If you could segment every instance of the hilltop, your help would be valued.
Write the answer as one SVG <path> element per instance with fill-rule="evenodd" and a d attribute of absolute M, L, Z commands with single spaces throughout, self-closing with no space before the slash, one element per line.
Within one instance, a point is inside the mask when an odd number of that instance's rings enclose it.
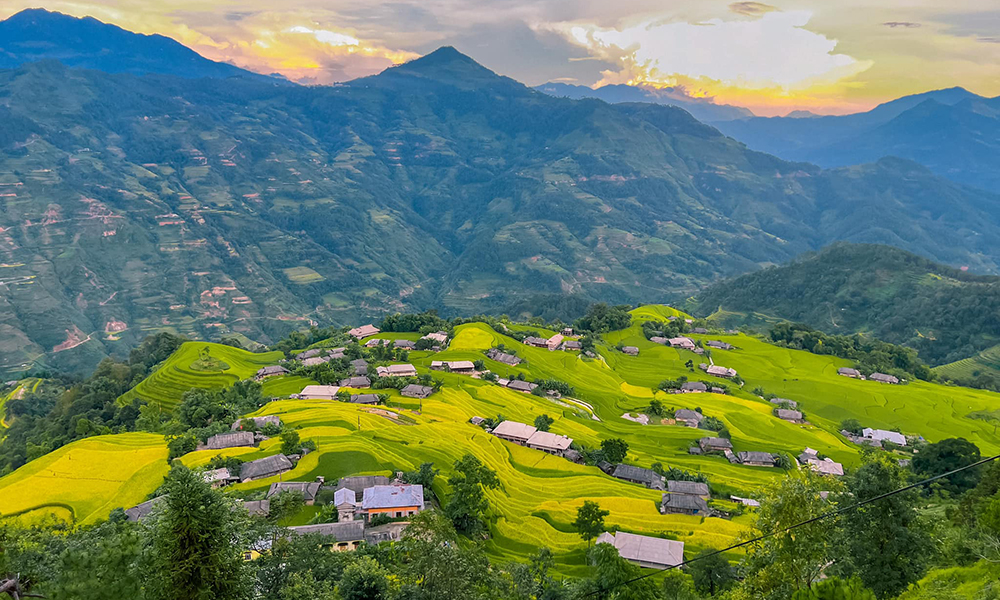
<path fill-rule="evenodd" d="M 170 331 L 200 339 L 269 343 L 302 326 L 355 322 L 390 312 L 438 307 L 447 314 L 499 313 L 539 296 L 564 296 L 632 303 L 686 297 L 707 283 L 780 262 L 838 240 L 892 243 L 948 263 L 990 272 L 998 269 L 1000 234 L 995 197 L 955 185 L 906 160 L 886 159 L 870 165 L 827 171 L 749 150 L 678 108 L 638 103 L 618 104 L 550 97 L 494 73 L 450 47 L 380 74 L 336 87 L 282 86 L 250 79 L 185 79 L 76 70 L 48 60 L 0 72 L 1 117 L 7 125 L 0 134 L 0 192 L 7 208 L 0 217 L 1 298 L 0 369 L 19 374 L 33 364 L 84 373 L 106 355 L 122 356 L 150 331 Z"/>
<path fill-rule="evenodd" d="M 701 315 L 717 314 L 715 318 L 732 323 L 781 319 L 804 323 L 830 333 L 840 334 L 863 332 L 882 340 L 915 348 L 923 359 L 934 366 L 966 358 L 995 345 L 1000 338 L 1000 325 L 990 316 L 1000 309 L 1000 278 L 975 274 L 940 264 L 900 249 L 878 245 L 841 243 L 804 256 L 784 265 L 768 268 L 713 285 L 693 298 L 690 305 Z"/>

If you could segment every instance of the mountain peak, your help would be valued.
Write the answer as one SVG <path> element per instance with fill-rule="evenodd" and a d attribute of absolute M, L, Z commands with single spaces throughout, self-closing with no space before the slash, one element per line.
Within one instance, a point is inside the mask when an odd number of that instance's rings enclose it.
<path fill-rule="evenodd" d="M 513 79 L 499 75 L 451 46 L 443 46 L 428 54 L 408 62 L 390 68 L 375 76 L 358 80 L 366 85 L 377 84 L 388 84 L 397 85 L 407 79 L 411 84 L 416 80 L 422 83 L 431 83 L 442 84 L 463 89 L 502 89 L 507 92 L 518 92 L 529 93 L 529 89 Z"/>

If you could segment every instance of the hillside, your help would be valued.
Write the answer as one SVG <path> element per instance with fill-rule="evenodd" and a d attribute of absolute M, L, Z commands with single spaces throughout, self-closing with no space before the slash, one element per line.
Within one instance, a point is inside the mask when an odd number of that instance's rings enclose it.
<path fill-rule="evenodd" d="M 0 69 L 12 69 L 28 63 L 46 60 L 56 60 L 67 66 L 116 73 L 148 74 L 153 73 L 189 78 L 227 78 L 236 77 L 277 83 L 282 80 L 271 78 L 230 65 L 209 60 L 174 40 L 161 35 L 144 35 L 133 33 L 90 17 L 79 18 L 38 8 L 24 10 L 0 22 Z"/>
<path fill-rule="evenodd" d="M 674 107 L 553 98 L 501 77 L 453 49 L 446 49 L 348 85 L 308 88 L 237 79 L 184 79 L 71 70 L 51 60 L 0 73 L 0 116 L 8 126 L 0 130 L 0 191 L 6 206 L 0 217 L 0 369 L 18 373 L 33 363 L 84 372 L 109 353 L 120 356 L 151 331 L 165 330 L 204 340 L 233 334 L 268 344 L 298 326 L 362 321 L 394 310 L 438 307 L 455 315 L 496 311 L 540 295 L 574 295 L 587 299 L 634 302 L 683 297 L 708 282 L 783 261 L 838 240 L 889 243 L 986 273 L 997 269 L 1000 239 L 996 197 L 956 186 L 909 162 L 888 158 L 872 165 L 827 171 L 753 152 Z"/>
<path fill-rule="evenodd" d="M 863 244 L 836 244 L 821 251 L 807 254 L 785 265 L 765 269 L 713 285 L 696 296 L 691 303 L 702 316 L 717 313 L 718 318 L 730 322 L 765 321 L 770 317 L 804 323 L 830 333 L 838 334 L 864 332 L 886 341 L 911 346 L 930 364 L 937 365 L 966 358 L 995 345 L 1000 338 L 1000 322 L 996 319 L 1000 306 L 1000 277 L 974 275 L 892 247 Z"/>
<path fill-rule="evenodd" d="M 959 87 L 905 97 L 879 106 L 869 112 L 845 116 L 833 116 L 805 119 L 791 117 L 755 118 L 714 123 L 720 130 L 754 149 L 771 153 L 788 160 L 800 160 L 830 168 L 871 162 L 887 156 L 896 156 L 919 162 L 937 174 L 955 181 L 995 192 L 1000 190 L 1000 179 L 995 168 L 1000 159 L 1000 98 L 983 98 Z"/>
<path fill-rule="evenodd" d="M 749 515 L 725 518 L 660 514 L 657 508 L 661 493 L 609 477 L 596 468 L 502 441 L 467 422 L 473 416 L 508 418 L 531 424 L 542 413 L 555 418 L 550 429 L 592 449 L 608 438 L 620 437 L 629 443 L 628 462 L 646 468 L 657 462 L 707 476 L 714 492 L 712 505 L 724 511 L 736 509 L 728 495 L 755 496 L 785 474 L 784 470 L 733 464 L 721 456 L 688 454 L 688 446 L 708 431 L 669 424 L 642 425 L 621 417 L 644 410 L 655 397 L 668 408 L 698 408 L 721 421 L 731 433 L 733 448 L 796 455 L 808 446 L 852 468 L 859 464 L 859 449 L 837 433 L 841 419 L 854 418 L 871 427 L 893 428 L 934 441 L 960 435 L 976 443 L 985 455 L 1000 450 L 1000 434 L 967 414 L 997 406 L 997 394 L 916 381 L 901 387 L 839 377 L 835 371 L 848 361 L 770 345 L 746 335 L 691 334 L 696 341 L 725 340 L 736 348 L 714 351 L 713 361 L 736 369 L 746 381 L 742 388 L 729 382 L 730 394 L 671 395 L 655 389 L 664 378 L 709 376 L 694 374 L 683 364 L 697 355 L 650 342 L 642 334 L 641 323 L 683 314 L 663 306 L 646 306 L 632 311 L 632 327 L 605 334 L 597 359 L 527 346 L 479 322 L 457 326 L 447 350 L 411 352 L 408 359 L 421 371 L 443 381 L 442 390 L 421 401 L 402 397 L 392 389 L 386 406 L 372 407 L 334 401 L 286 399 L 297 388 L 274 381 L 287 389 L 253 415 L 276 415 L 318 446 L 280 479 L 284 481 L 313 481 L 319 475 L 330 481 L 353 474 L 383 474 L 414 469 L 427 460 L 443 470 L 433 491 L 441 497 L 450 492 L 443 484 L 453 462 L 470 452 L 498 473 L 502 486 L 487 493 L 494 518 L 486 548 L 492 558 L 526 560 L 543 544 L 552 550 L 557 572 L 569 575 L 585 575 L 584 543 L 571 526 L 578 505 L 592 499 L 609 511 L 608 526 L 683 540 L 687 557 L 707 547 L 719 548 L 735 540 L 749 522 Z M 95 506 L 105 511 L 155 490 L 158 482 L 147 476 L 152 468 L 124 460 L 153 437 L 130 434 L 89 438 L 29 463 L 0 481 L 0 490 L 44 481 L 29 494 L 0 495 L 0 512 L 25 511 L 21 516 L 35 516 L 57 502 L 80 519 L 96 519 Z M 436 360 L 484 360 L 486 367 L 499 374 L 558 379 L 574 387 L 573 398 L 556 399 L 519 393 L 478 378 L 428 369 Z M 107 483 L 83 487 L 70 498 L 65 483 L 82 474 L 60 469 L 41 475 L 47 465 L 61 465 L 77 452 L 114 449 L 119 453 L 95 458 L 93 464 L 117 464 L 113 481 L 130 481 L 127 498 Z M 757 387 L 798 402 L 809 423 L 796 425 L 774 417 L 772 404 L 748 391 Z M 225 455 L 251 460 L 276 453 L 282 441 L 274 437 L 255 448 L 227 449 Z M 502 343 L 527 362 L 510 368 L 485 357 L 483 351 Z M 266 490 L 276 477 L 231 486 L 226 493 L 249 498 Z M 182 460 L 190 466 L 203 466 L 220 451 L 189 452 Z M 185 345 L 166 364 L 187 363 L 190 349 Z M 628 356 L 613 348 L 620 343 L 639 347 L 639 356 Z M 155 372 L 143 385 L 155 389 L 162 380 Z M 210 356 L 222 360 L 221 347 L 210 345 Z"/>

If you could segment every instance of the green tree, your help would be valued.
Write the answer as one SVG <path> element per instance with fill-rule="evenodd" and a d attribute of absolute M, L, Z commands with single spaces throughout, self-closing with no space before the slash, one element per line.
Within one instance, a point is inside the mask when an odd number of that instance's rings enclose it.
<path fill-rule="evenodd" d="M 840 424 L 840 429 L 846 431 L 855 435 L 861 435 L 863 431 L 863 427 L 861 423 L 856 419 L 851 418 L 843 420 Z"/>
<path fill-rule="evenodd" d="M 305 500 L 302 493 L 294 490 L 284 490 L 270 498 L 268 517 L 273 523 L 280 523 L 294 516 L 300 512 L 305 505 Z"/>
<path fill-rule="evenodd" d="M 168 450 L 168 462 L 174 459 L 196 450 L 199 441 L 192 435 L 186 434 L 170 438 L 167 444 Z"/>
<path fill-rule="evenodd" d="M 935 443 L 929 444 L 913 457 L 912 468 L 923 477 L 929 477 L 939 475 L 978 462 L 981 458 L 980 449 L 974 444 L 962 438 L 948 438 Z M 943 488 L 953 493 L 958 494 L 975 487 L 978 479 L 977 467 L 960 472 L 938 481 Z"/>
<path fill-rule="evenodd" d="M 666 411 L 661 401 L 657 399 L 652 399 L 649 404 L 645 412 L 650 415 L 659 417 L 663 417 Z"/>
<path fill-rule="evenodd" d="M 919 491 L 909 490 L 844 513 L 841 518 L 840 555 L 835 570 L 845 575 L 857 575 L 862 583 L 880 598 L 894 597 L 906 588 L 909 583 L 917 581 L 925 572 L 932 549 L 928 529 L 920 520 L 916 511 L 919 500 Z M 846 479 L 848 496 L 843 502 L 859 502 L 880 496 L 904 486 L 906 482 L 905 472 L 891 459 L 873 454 L 868 456 L 865 463 Z"/>
<path fill-rule="evenodd" d="M 316 581 L 310 571 L 294 571 L 289 574 L 287 581 L 279 593 L 280 600 L 336 600 L 336 595 L 328 583 Z"/>
<path fill-rule="evenodd" d="M 455 473 L 449 478 L 448 482 L 452 489 L 452 494 L 445 508 L 445 512 L 458 531 L 467 535 L 478 533 L 485 529 L 484 515 L 490 506 L 483 490 L 499 488 L 500 482 L 496 474 L 472 454 L 467 454 L 454 464 Z"/>
<path fill-rule="evenodd" d="M 701 594 L 715 595 L 729 588 L 734 580 L 732 567 L 726 559 L 720 554 L 715 553 L 711 550 L 705 550 L 687 567 L 692 579 L 696 591 Z"/>
<path fill-rule="evenodd" d="M 550 427 L 554 422 L 553 418 L 546 414 L 542 414 L 535 418 L 534 423 L 535 428 L 540 431 L 549 431 Z"/>
<path fill-rule="evenodd" d="M 629 446 L 627 442 L 620 438 L 610 438 L 602 441 L 601 446 L 604 457 L 604 459 L 611 463 L 619 463 L 623 461 L 627 455 Z"/>
<path fill-rule="evenodd" d="M 389 573 L 370 556 L 363 556 L 345 569 L 343 576 L 338 587 L 340 595 L 343 600 L 381 600 L 389 597 Z"/>
<path fill-rule="evenodd" d="M 610 544 L 601 543 L 593 546 L 588 553 L 588 559 L 595 568 L 595 574 L 592 579 L 583 583 L 585 589 L 577 591 L 576 597 L 582 596 L 581 592 L 592 594 L 602 600 L 660 600 L 660 591 L 651 578 L 630 582 L 641 574 L 641 569 L 620 556 L 618 550 Z"/>
<path fill-rule="evenodd" d="M 163 510 L 153 521 L 145 552 L 146 600 L 174 600 L 181 598 L 196 600 L 235 600 L 249 597 L 248 580 L 245 576 L 241 549 L 235 543 L 238 538 L 233 511 L 223 497 L 207 485 L 200 475 L 181 465 L 174 465 L 162 488 L 167 496 Z"/>
<path fill-rule="evenodd" d="M 605 525 L 604 518 L 610 514 L 610 511 L 602 510 L 597 502 L 587 500 L 577 509 L 577 517 L 573 524 L 582 538 L 589 544 L 591 540 L 596 538 L 605 531 Z"/>
<path fill-rule="evenodd" d="M 664 572 L 662 587 L 662 595 L 665 600 L 700 600 L 700 597 L 695 590 L 691 576 L 680 569 L 670 569 Z"/>
<path fill-rule="evenodd" d="M 403 480 L 410 484 L 418 484 L 424 487 L 425 494 L 429 492 L 437 475 L 439 470 L 433 468 L 433 463 L 425 462 L 420 465 L 416 471 L 403 472 Z"/>
<path fill-rule="evenodd" d="M 844 580 L 837 577 L 833 577 L 819 582 L 808 588 L 799 590 L 793 595 L 791 600 L 876 600 L 875 594 L 870 590 L 866 589 L 858 579 Z"/>
<path fill-rule="evenodd" d="M 299 433 L 292 429 L 287 429 L 280 434 L 281 444 L 281 452 L 286 455 L 299 453 L 302 447 Z"/>
<path fill-rule="evenodd" d="M 201 389 L 191 389 L 183 394 L 181 403 L 177 409 L 177 417 L 186 428 L 200 428 L 205 427 L 214 422 L 228 419 L 230 415 L 219 394 L 213 391 Z"/>

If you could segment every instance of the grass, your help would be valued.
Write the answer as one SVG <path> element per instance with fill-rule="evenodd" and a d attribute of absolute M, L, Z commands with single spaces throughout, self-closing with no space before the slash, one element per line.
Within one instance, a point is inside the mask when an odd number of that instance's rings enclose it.
<path fill-rule="evenodd" d="M 163 410 L 171 411 L 178 405 L 184 392 L 192 388 L 210 389 L 227 387 L 240 380 L 250 377 L 262 367 L 275 364 L 284 356 L 281 352 L 274 352 L 257 354 L 229 346 L 202 342 L 187 342 L 160 365 L 158 369 L 133 389 L 119 398 L 121 402 L 127 403 L 137 398 L 158 406 Z M 213 363 L 227 367 L 220 370 L 202 370 L 203 362 L 200 352 L 207 347 Z"/>
<path fill-rule="evenodd" d="M 157 487 L 168 470 L 166 445 L 162 436 L 143 433 L 127 433 L 88 438 L 71 443 L 29 463 L 0 480 L 0 515 L 7 517 L 15 516 L 30 520 L 49 515 L 77 524 L 88 524 L 104 518 L 116 507 L 128 508 L 144 500 L 147 494 Z"/>
<path fill-rule="evenodd" d="M 807 445 L 851 467 L 859 463 L 858 449 L 836 434 L 841 419 L 856 418 L 868 427 L 899 428 L 905 433 L 922 435 L 930 441 L 960 436 L 977 444 L 985 454 L 1000 451 L 1000 440 L 994 424 L 968 415 L 995 411 L 1000 396 L 989 392 L 917 382 L 900 387 L 838 377 L 836 369 L 848 361 L 774 346 L 745 335 L 691 336 L 696 339 L 722 339 L 737 347 L 732 351 L 714 351 L 715 363 L 737 369 L 747 382 L 743 390 L 731 385 L 731 394 L 670 395 L 654 390 L 661 380 L 685 375 L 696 379 L 709 378 L 699 371 L 692 373 L 683 364 L 697 355 L 651 343 L 642 336 L 639 322 L 683 314 L 667 307 L 649 306 L 633 310 L 635 326 L 606 335 L 598 359 L 528 347 L 477 322 L 457 327 L 450 347 L 441 353 L 411 352 L 410 361 L 422 372 L 428 372 L 431 360 L 482 360 L 499 375 L 562 379 L 575 388 L 575 397 L 593 407 L 597 421 L 588 412 L 541 397 L 518 393 L 471 377 L 435 371 L 444 389 L 420 403 L 391 392 L 389 408 L 401 417 L 388 418 L 369 407 L 321 400 L 277 400 L 264 407 L 254 415 L 276 414 L 318 446 L 280 479 L 309 481 L 322 474 L 329 481 L 351 474 L 388 474 L 430 461 L 443 470 L 434 491 L 445 496 L 448 469 L 463 454 L 472 453 L 498 473 L 502 487 L 489 493 L 493 520 L 488 548 L 494 558 L 523 560 L 541 546 L 552 548 L 560 574 L 585 574 L 583 552 L 586 546 L 569 526 L 583 500 L 593 500 L 609 511 L 608 526 L 685 541 L 689 557 L 707 547 L 717 548 L 732 542 L 750 520 L 748 515 L 732 520 L 659 514 L 659 493 L 611 478 L 595 469 L 502 441 L 467 423 L 472 416 L 502 416 L 531 424 L 543 412 L 556 419 L 551 429 L 593 448 L 609 437 L 623 437 L 629 444 L 628 461 L 644 467 L 656 462 L 706 474 L 717 493 L 751 496 L 785 474 L 780 470 L 733 465 L 721 457 L 689 455 L 687 446 L 708 432 L 679 426 L 645 426 L 622 419 L 622 413 L 639 413 L 654 397 L 673 408 L 698 408 L 726 423 L 736 450 L 759 450 L 796 455 Z M 210 356 L 231 366 L 227 371 L 208 375 L 190 369 L 204 343 L 185 345 L 135 390 L 138 395 L 172 407 L 186 388 L 224 386 L 278 359 L 277 355 L 255 355 L 224 346 L 210 345 Z M 756 387 L 798 402 L 810 423 L 798 426 L 773 417 L 772 405 L 746 391 Z M 299 391 L 308 381 L 294 376 L 266 380 L 265 393 L 279 397 Z M 515 368 L 487 360 L 482 351 L 502 342 L 526 361 Z M 272 438 L 255 447 L 220 452 L 250 460 L 279 452 L 280 440 Z M 278 478 L 231 486 L 229 493 L 247 495 L 262 491 Z M 219 451 L 202 451 L 186 455 L 184 462 L 192 466 L 204 465 Z M 612 349 L 618 343 L 640 347 L 639 356 L 627 356 Z M 53 494 L 31 494 L 36 505 L 64 501 Z M 156 488 L 155 477 L 138 484 L 137 496 Z M 103 510 L 117 503 L 103 499 Z M 385 337 L 413 337 L 399 334 L 381 334 Z"/>
<path fill-rule="evenodd" d="M 296 266 L 298 267 L 287 268 L 282 271 L 292 283 L 303 285 L 323 281 L 325 278 L 314 270 L 305 266 Z"/>

